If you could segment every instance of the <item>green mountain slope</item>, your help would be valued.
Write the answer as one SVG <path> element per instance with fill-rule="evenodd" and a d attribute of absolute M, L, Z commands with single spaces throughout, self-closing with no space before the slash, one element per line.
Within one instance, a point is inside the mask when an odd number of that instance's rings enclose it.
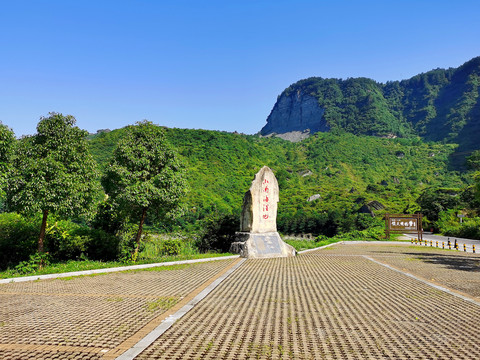
<path fill-rule="evenodd" d="M 323 117 L 330 129 L 341 129 L 356 134 L 405 137 L 420 136 L 429 141 L 440 141 L 459 144 L 458 152 L 469 152 L 480 148 L 480 56 L 457 68 L 433 70 L 402 81 L 393 81 L 382 84 L 366 78 L 334 79 L 326 79 L 314 77 L 299 81 L 285 89 L 279 97 L 279 101 L 294 95 L 299 99 L 304 98 L 300 94 L 312 96 L 318 100 L 318 106 L 324 110 Z M 292 108 L 274 108 L 267 121 L 272 123 L 294 107 L 301 108 L 292 101 Z M 269 133 L 277 131 L 270 125 L 261 130 L 264 136 L 267 128 Z M 297 121 L 289 115 L 292 122 Z"/>
<path fill-rule="evenodd" d="M 285 232 L 321 232 L 315 220 L 333 212 L 355 217 L 361 207 L 375 200 L 387 207 L 375 213 L 412 211 L 415 199 L 428 186 L 457 188 L 465 185 L 458 173 L 447 170 L 448 158 L 455 148 L 452 144 L 426 144 L 418 139 L 390 139 L 366 136 L 357 136 L 347 133 L 318 133 L 300 143 L 293 143 L 277 138 L 267 138 L 204 130 L 166 129 L 167 138 L 186 162 L 190 191 L 185 200 L 187 211 L 179 223 L 182 227 L 196 228 L 207 218 L 224 214 L 239 214 L 244 193 L 249 187 L 255 173 L 264 165 L 271 167 L 279 180 L 280 190 L 279 217 L 279 230 Z M 93 136 L 89 143 L 94 156 L 102 167 L 124 130 L 120 129 Z M 309 197 L 319 193 L 320 199 L 308 202 Z"/>

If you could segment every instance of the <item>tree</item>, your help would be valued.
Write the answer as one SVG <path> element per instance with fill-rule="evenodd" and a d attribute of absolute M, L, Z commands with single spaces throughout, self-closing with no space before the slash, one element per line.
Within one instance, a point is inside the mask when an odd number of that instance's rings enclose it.
<path fill-rule="evenodd" d="M 479 201 L 480 203 L 480 172 L 477 172 L 474 177 L 475 181 L 474 189 L 475 193 L 475 196 L 478 202 Z"/>
<path fill-rule="evenodd" d="M 466 158 L 466 162 L 467 168 L 472 170 L 479 171 L 480 169 L 480 150 L 476 150 L 475 152 L 474 150 L 470 156 Z"/>
<path fill-rule="evenodd" d="M 69 217 L 90 215 L 95 207 L 95 201 L 98 197 L 99 184 L 96 164 L 89 152 L 86 137 L 88 133 L 75 126 L 76 121 L 74 117 L 70 115 L 65 116 L 59 113 L 49 113 L 49 117 L 41 117 L 35 135 L 22 138 L 16 149 L 7 191 L 8 206 L 13 210 L 30 215 L 39 212 L 43 214 L 38 243 L 38 252 L 43 254 L 45 232 L 48 215 L 52 213 Z"/>
<path fill-rule="evenodd" d="M 440 212 L 445 211 L 451 209 L 456 209 L 462 206 L 461 200 L 459 195 L 459 190 L 442 188 L 428 188 L 422 193 L 416 201 L 420 207 L 423 215 L 428 218 L 428 220 L 433 222 L 437 221 L 439 216 Z"/>
<path fill-rule="evenodd" d="M 164 219 L 176 209 L 186 192 L 186 184 L 183 167 L 175 153 L 165 139 L 163 129 L 146 120 L 133 125 L 126 127 L 126 133 L 120 141 L 114 151 L 102 181 L 105 191 L 120 210 L 130 216 L 140 216 L 139 225 L 135 240 L 136 247 L 132 258 L 134 259 L 138 252 L 143 227 L 148 211 L 152 212 L 160 219 Z"/>
<path fill-rule="evenodd" d="M 8 176 L 9 169 L 11 168 L 11 159 L 15 143 L 15 137 L 13 132 L 8 127 L 4 125 L 0 121 L 0 210 L 3 206 L 3 201 L 5 194 L 6 185 Z"/>

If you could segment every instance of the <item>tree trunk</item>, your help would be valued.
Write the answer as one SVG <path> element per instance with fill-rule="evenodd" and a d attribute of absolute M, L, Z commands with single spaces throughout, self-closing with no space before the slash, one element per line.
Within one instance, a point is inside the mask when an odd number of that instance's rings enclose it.
<path fill-rule="evenodd" d="M 147 208 L 143 208 L 142 213 L 142 214 L 138 230 L 135 241 L 136 242 L 136 246 L 135 251 L 131 259 L 135 261 L 138 255 L 139 248 L 141 236 L 145 219 L 146 218 Z"/>
<path fill-rule="evenodd" d="M 38 241 L 38 253 L 43 254 L 44 250 L 44 240 L 47 222 L 48 212 L 48 210 L 44 210 L 43 213 L 42 223 L 41 226 L 40 233 Z"/>

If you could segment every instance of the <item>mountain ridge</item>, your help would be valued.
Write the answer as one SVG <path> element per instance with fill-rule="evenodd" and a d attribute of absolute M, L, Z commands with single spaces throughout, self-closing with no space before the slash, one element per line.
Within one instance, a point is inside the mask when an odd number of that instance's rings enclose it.
<path fill-rule="evenodd" d="M 419 136 L 427 141 L 439 141 L 459 144 L 458 151 L 469 152 L 480 148 L 480 78 L 480 57 L 475 57 L 457 68 L 442 69 L 438 68 L 405 80 L 380 83 L 368 78 L 326 79 L 319 77 L 312 77 L 298 81 L 288 87 L 280 94 L 267 119 L 267 124 L 259 131 L 262 136 L 287 133 L 291 131 L 322 132 L 338 129 L 358 135 L 371 135 L 383 137 L 412 137 Z M 310 115 L 306 121 L 303 111 L 306 107 Z M 312 97 L 317 103 L 312 102 Z"/>

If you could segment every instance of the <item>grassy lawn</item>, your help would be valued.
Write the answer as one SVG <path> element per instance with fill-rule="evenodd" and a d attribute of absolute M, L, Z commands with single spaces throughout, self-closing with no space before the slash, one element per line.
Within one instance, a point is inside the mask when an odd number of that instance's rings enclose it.
<path fill-rule="evenodd" d="M 362 232 L 356 232 L 351 235 L 347 233 L 330 238 L 322 239 L 318 241 L 314 239 L 310 240 L 294 239 L 285 239 L 284 241 L 288 244 L 292 246 L 298 251 L 316 248 L 327 245 L 343 241 L 399 241 L 400 234 L 392 234 L 390 239 L 377 238 L 369 236 L 365 236 Z"/>
<path fill-rule="evenodd" d="M 0 279 L 19 277 L 60 273 L 109 268 L 125 266 L 129 265 L 159 263 L 184 260 L 200 259 L 234 255 L 230 253 L 212 253 L 198 254 L 195 254 L 168 256 L 164 256 L 147 259 L 141 259 L 134 263 L 127 263 L 116 261 L 107 262 L 87 260 L 72 260 L 61 263 L 52 263 L 39 270 L 24 273 L 20 273 L 13 269 L 8 269 L 0 272 Z"/>
<path fill-rule="evenodd" d="M 334 238 L 329 238 L 331 239 L 319 241 L 317 242 L 313 240 L 300 240 L 286 239 L 285 242 L 290 245 L 294 247 L 297 251 L 302 251 L 304 250 L 316 248 L 334 243 L 341 241 L 341 240 Z"/>

